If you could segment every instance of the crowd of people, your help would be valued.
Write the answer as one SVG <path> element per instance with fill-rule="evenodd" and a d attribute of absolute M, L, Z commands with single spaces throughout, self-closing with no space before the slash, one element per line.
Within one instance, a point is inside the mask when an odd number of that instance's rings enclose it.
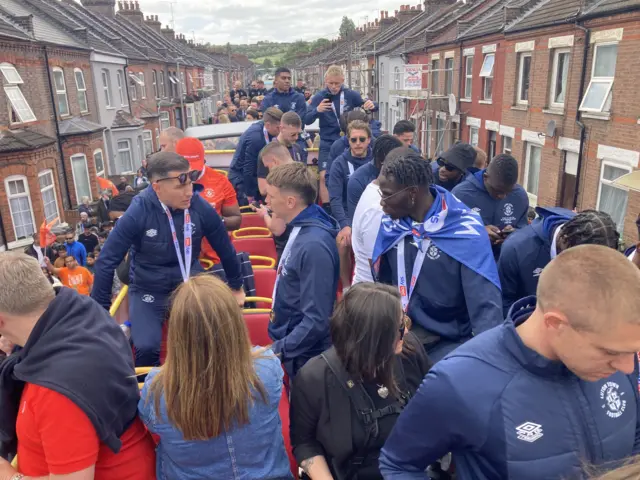
<path fill-rule="evenodd" d="M 248 94 L 237 83 L 229 98 L 239 101 L 261 97 L 262 117 L 241 136 L 227 176 L 207 166 L 203 144 L 174 127 L 161 132 L 161 149 L 142 166 L 132 187 L 127 178 L 104 190 L 96 206 L 83 201 L 79 226 L 65 228 L 52 244 L 52 232 L 43 231 L 26 251 L 0 253 L 0 346 L 7 355 L 0 363 L 0 480 L 55 478 L 72 480 L 227 479 L 282 479 L 341 480 L 638 478 L 640 446 L 639 353 L 640 349 L 640 258 L 634 245 L 624 252 L 616 224 L 604 211 L 532 207 L 519 181 L 518 160 L 504 153 L 489 159 L 480 149 L 461 142 L 427 160 L 413 143 L 415 126 L 400 120 L 389 134 L 380 132 L 370 114 L 378 107 L 345 86 L 341 69 L 331 66 L 325 76 L 326 88 L 299 104 L 304 92 L 291 88 L 291 72 L 279 68 L 272 93 L 254 81 Z M 241 252 L 236 251 L 228 233 L 242 226 L 241 205 L 250 205 L 271 232 L 278 258 L 268 327 L 269 345 L 252 345 L 243 311 L 246 298 Z M 118 279 L 128 285 L 130 339 L 109 314 Z M 319 120 L 319 173 L 308 167 L 303 127 Z M 164 325 L 167 330 L 165 362 L 159 362 Z M 154 367 L 144 379 L 135 377 L 135 367 Z M 301 469 L 291 468 L 290 452 Z M 216 267 L 205 273 L 203 261 Z M 291 424 L 284 436 L 282 422 Z"/>

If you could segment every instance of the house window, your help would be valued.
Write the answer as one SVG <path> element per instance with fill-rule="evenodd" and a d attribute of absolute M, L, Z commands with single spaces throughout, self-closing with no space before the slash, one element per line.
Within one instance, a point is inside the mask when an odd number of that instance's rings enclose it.
<path fill-rule="evenodd" d="M 159 97 L 158 82 L 157 73 L 154 69 L 152 72 L 152 83 L 154 95 L 154 98 L 158 99 Z"/>
<path fill-rule="evenodd" d="M 170 83 L 169 88 L 170 86 L 170 96 L 173 97 L 177 96 L 177 88 L 176 86 L 178 82 L 177 81 L 175 77 L 175 75 L 170 72 L 169 71 L 168 78 Z"/>
<path fill-rule="evenodd" d="M 97 149 L 93 154 L 96 171 L 97 176 L 104 176 L 105 172 L 103 153 L 101 149 Z"/>
<path fill-rule="evenodd" d="M 142 133 L 144 145 L 144 154 L 145 158 L 153 153 L 153 144 L 152 131 L 150 130 L 144 130 Z"/>
<path fill-rule="evenodd" d="M 480 76 L 483 82 L 483 99 L 487 101 L 492 101 L 492 95 L 493 73 L 495 59 L 495 55 L 493 53 L 484 55 L 483 65 L 480 72 Z"/>
<path fill-rule="evenodd" d="M 523 53 L 519 55 L 518 79 L 517 90 L 517 103 L 527 105 L 529 102 L 530 78 L 530 74 L 532 57 L 531 53 Z"/>
<path fill-rule="evenodd" d="M 525 188 L 531 199 L 536 200 L 538 193 L 542 148 L 538 145 L 530 143 L 526 143 L 526 155 L 524 179 L 525 181 Z"/>
<path fill-rule="evenodd" d="M 507 154 L 511 154 L 512 152 L 512 140 L 514 140 L 510 137 L 506 136 L 503 135 L 502 137 L 503 153 Z"/>
<path fill-rule="evenodd" d="M 162 131 L 170 127 L 170 124 L 169 113 L 165 111 L 161 111 L 159 116 L 159 120 L 160 130 Z"/>
<path fill-rule="evenodd" d="M 380 66 L 380 87 L 383 88 L 384 88 L 385 78 L 385 68 L 384 63 L 381 63 Z"/>
<path fill-rule="evenodd" d="M 137 151 L 140 156 L 140 158 L 144 158 L 144 151 L 142 139 L 139 135 L 136 140 L 137 150 Z"/>
<path fill-rule="evenodd" d="M 12 176 L 5 179 L 5 190 L 7 194 L 16 240 L 20 240 L 30 237 L 35 231 L 35 223 L 28 185 L 26 176 Z"/>
<path fill-rule="evenodd" d="M 103 89 L 106 107 L 110 108 L 112 105 L 111 99 L 110 80 L 110 75 L 108 70 L 102 70 L 101 73 Z M 119 75 L 117 79 L 120 79 Z"/>
<path fill-rule="evenodd" d="M 473 64 L 474 56 L 465 56 L 465 74 L 464 97 L 466 99 L 471 100 L 472 96 L 472 83 L 473 75 L 472 77 L 473 68 Z"/>
<path fill-rule="evenodd" d="M 443 151 L 447 148 L 444 143 L 445 139 L 446 124 L 446 120 L 438 116 L 436 124 L 437 132 L 436 136 L 437 142 L 435 151 L 436 155 Z"/>
<path fill-rule="evenodd" d="M 130 98 L 133 102 L 137 100 L 137 83 L 135 79 L 136 78 L 133 74 L 129 73 L 128 78 L 129 92 Z"/>
<path fill-rule="evenodd" d="M 30 106 L 26 100 L 19 86 L 24 83 L 21 77 L 13 65 L 6 63 L 0 63 L 0 70 L 4 76 L 5 82 L 4 90 L 7 96 L 9 102 L 11 117 L 11 123 L 23 123 L 37 120 L 37 119 Z"/>
<path fill-rule="evenodd" d="M 78 104 L 79 104 L 81 113 L 88 113 L 88 105 L 86 91 L 86 86 L 82 70 L 75 68 L 74 71 L 77 92 Z"/>
<path fill-rule="evenodd" d="M 557 49 L 553 51 L 552 71 L 550 89 L 550 106 L 554 108 L 564 108 L 568 76 L 569 74 L 569 63 L 570 49 Z"/>
<path fill-rule="evenodd" d="M 70 114 L 69 109 L 66 87 L 63 70 L 59 68 L 53 68 L 53 77 L 54 85 L 56 93 L 56 98 L 59 112 L 61 116 L 66 116 Z"/>
<path fill-rule="evenodd" d="M 440 61 L 436 59 L 437 60 L 432 60 L 431 65 L 431 90 L 433 95 L 439 95 L 439 67 Z"/>
<path fill-rule="evenodd" d="M 453 93 L 453 76 L 454 62 L 454 58 L 445 58 L 445 95 L 449 95 Z"/>
<path fill-rule="evenodd" d="M 185 106 L 187 123 L 187 127 L 193 127 L 194 125 L 194 104 L 190 104 Z"/>
<path fill-rule="evenodd" d="M 400 71 L 399 67 L 395 67 L 394 70 L 394 89 L 396 90 L 400 90 Z"/>
<path fill-rule="evenodd" d="M 155 135 L 156 145 L 159 150 L 160 147 L 160 131 L 157 127 L 155 130 Z"/>
<path fill-rule="evenodd" d="M 84 197 L 92 198 L 91 192 L 91 188 L 86 157 L 84 154 L 72 155 L 71 159 L 72 169 L 76 195 L 76 200 L 79 205 Z"/>
<path fill-rule="evenodd" d="M 477 147 L 479 143 L 479 128 L 477 127 L 471 126 L 469 132 L 469 142 L 471 146 Z"/>
<path fill-rule="evenodd" d="M 488 134 L 488 143 L 487 147 L 488 157 L 489 161 L 495 157 L 496 153 L 497 136 L 495 131 L 489 131 Z"/>
<path fill-rule="evenodd" d="M 628 191 L 612 183 L 621 176 L 631 172 L 630 168 L 619 164 L 603 160 L 601 170 L 597 209 L 608 213 L 616 223 L 618 231 L 622 233 L 624 225 L 624 219 L 626 215 L 628 200 Z"/>
<path fill-rule="evenodd" d="M 41 196 L 44 208 L 45 219 L 47 224 L 59 217 L 59 212 L 57 203 L 53 173 L 53 170 L 46 170 L 39 173 L 38 177 Z"/>
<path fill-rule="evenodd" d="M 138 77 L 140 81 L 139 85 L 140 85 L 141 94 L 141 98 L 144 99 L 146 98 L 146 86 L 144 76 L 144 72 L 138 72 L 137 78 Z"/>
<path fill-rule="evenodd" d="M 117 142 L 118 156 L 120 163 L 120 173 L 131 172 L 133 171 L 133 165 L 131 148 L 131 144 L 129 140 L 121 140 Z"/>
<path fill-rule="evenodd" d="M 186 93 L 185 75 L 184 72 L 180 72 L 180 93 L 182 94 Z"/>
<path fill-rule="evenodd" d="M 159 90 L 160 98 L 164 98 L 166 97 L 164 76 L 165 78 L 164 72 L 160 71 L 158 78 L 159 84 Z"/>
<path fill-rule="evenodd" d="M 579 110 L 590 112 L 604 112 L 609 111 L 611 101 L 610 97 L 614 79 L 616 67 L 618 44 L 598 44 L 595 47 L 591 79 Z"/>

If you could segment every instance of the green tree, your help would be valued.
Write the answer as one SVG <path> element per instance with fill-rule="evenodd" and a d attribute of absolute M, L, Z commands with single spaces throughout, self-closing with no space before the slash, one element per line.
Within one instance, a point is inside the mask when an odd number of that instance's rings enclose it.
<path fill-rule="evenodd" d="M 271 59 L 269 58 L 265 58 L 263 62 L 263 68 L 273 68 L 273 63 Z"/>
<path fill-rule="evenodd" d="M 344 39 L 350 38 L 352 36 L 356 29 L 355 23 L 350 19 L 346 16 L 343 16 L 341 24 L 339 30 L 340 37 Z"/>

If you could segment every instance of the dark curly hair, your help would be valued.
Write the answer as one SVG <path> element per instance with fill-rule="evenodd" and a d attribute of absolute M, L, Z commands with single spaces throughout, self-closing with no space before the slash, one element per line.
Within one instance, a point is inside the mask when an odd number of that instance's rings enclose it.
<path fill-rule="evenodd" d="M 616 225 L 612 218 L 607 213 L 594 210 L 585 210 L 576 215 L 563 226 L 560 234 L 565 245 L 565 249 L 573 247 L 578 245 L 591 244 L 606 246 L 615 249 L 619 249 L 619 240 L 620 236 L 617 230 Z"/>
<path fill-rule="evenodd" d="M 393 178 L 395 182 L 404 187 L 418 186 L 421 187 L 428 187 L 434 183 L 434 177 L 432 168 L 430 162 L 426 160 L 413 150 L 407 147 L 401 147 L 393 150 L 389 153 L 382 167 L 382 174 L 387 178 Z"/>
<path fill-rule="evenodd" d="M 373 148 L 373 152 L 374 162 L 377 168 L 380 169 L 386 158 L 391 151 L 403 145 L 401 141 L 397 137 L 388 134 L 384 134 L 377 138 L 374 144 Z"/>

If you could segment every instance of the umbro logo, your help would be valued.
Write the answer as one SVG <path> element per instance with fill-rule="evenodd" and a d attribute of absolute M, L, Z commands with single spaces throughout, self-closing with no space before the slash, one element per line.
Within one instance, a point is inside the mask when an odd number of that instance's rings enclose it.
<path fill-rule="evenodd" d="M 153 303 L 155 300 L 154 296 L 153 296 L 149 294 L 146 294 L 141 297 L 141 300 L 146 303 Z"/>
<path fill-rule="evenodd" d="M 532 443 L 543 437 L 543 430 L 541 425 L 531 422 L 526 422 L 516 427 L 517 439 L 530 443 Z"/>
<path fill-rule="evenodd" d="M 533 270 L 533 277 L 539 277 L 541 274 L 543 270 L 542 268 L 537 268 Z"/>
<path fill-rule="evenodd" d="M 156 236 L 157 236 L 158 233 L 156 229 L 150 229 L 145 232 L 145 234 L 146 236 L 152 238 Z"/>

